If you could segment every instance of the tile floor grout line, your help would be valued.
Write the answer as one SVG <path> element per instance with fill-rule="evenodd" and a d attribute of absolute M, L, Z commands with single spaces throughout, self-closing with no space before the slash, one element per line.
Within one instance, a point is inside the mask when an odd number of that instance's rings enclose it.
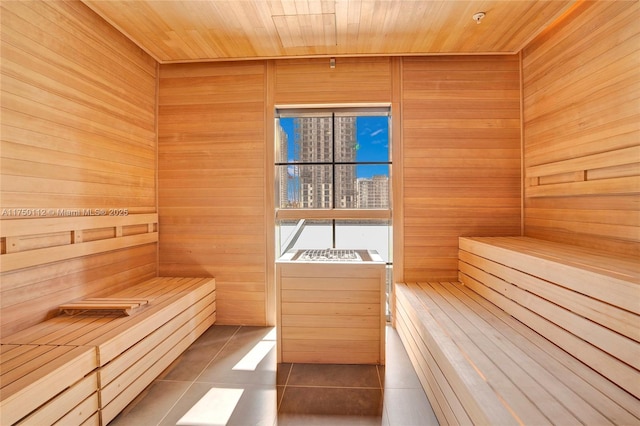
<path fill-rule="evenodd" d="M 292 363 L 291 363 L 287 377 L 285 381 L 284 387 L 286 388 L 287 384 L 288 386 L 289 380 L 292 372 L 293 366 L 296 364 Z"/>
<path fill-rule="evenodd" d="M 304 414 L 289 412 L 289 405 L 293 400 L 297 401 L 295 406 L 304 407 L 310 405 L 315 406 L 313 400 L 298 400 L 308 392 L 312 395 L 320 395 L 336 393 L 338 395 L 366 395 L 367 400 L 371 400 L 381 398 L 382 410 L 373 416 L 378 422 L 361 422 L 368 415 L 365 414 L 350 417 L 350 421 L 345 424 L 352 426 L 363 424 L 381 426 L 391 426 L 391 415 L 393 415 L 394 426 L 400 424 L 412 424 L 409 420 L 414 421 L 416 412 L 424 415 L 421 402 L 424 398 L 424 406 L 429 408 L 433 416 L 433 409 L 420 382 L 415 369 L 411 363 L 402 362 L 388 372 L 394 377 L 396 370 L 406 370 L 415 376 L 417 383 L 401 381 L 395 386 L 385 380 L 387 370 L 385 365 L 376 366 L 377 381 L 370 378 L 375 377 L 370 370 L 364 371 L 355 368 L 353 377 L 349 374 L 340 374 L 336 376 L 334 370 L 330 369 L 331 374 L 327 375 L 321 370 L 314 372 L 326 378 L 343 378 L 336 384 L 344 384 L 348 386 L 337 386 L 330 380 L 328 384 L 321 380 L 321 385 L 306 385 L 304 380 L 299 384 L 294 384 L 307 376 L 298 377 L 298 373 L 293 374 L 293 368 L 301 369 L 300 373 L 305 373 L 304 364 L 289 364 L 289 369 L 285 374 L 284 369 L 275 368 L 277 372 L 282 372 L 280 385 L 276 374 L 275 389 L 268 387 L 270 395 L 268 399 L 258 398 L 249 405 L 263 411 L 264 426 L 273 426 L 295 424 L 300 425 L 307 421 Z M 214 352 L 209 348 L 193 348 L 199 351 L 205 350 L 204 354 L 198 356 L 198 366 L 207 363 L 200 373 L 191 369 L 190 375 L 197 375 L 195 380 L 168 380 L 160 379 L 154 382 L 159 383 L 166 383 L 167 389 L 171 389 L 171 400 L 176 399 L 173 403 L 169 401 L 165 404 L 152 403 L 151 394 L 146 395 L 139 405 L 141 409 L 136 408 L 128 411 L 128 417 L 122 417 L 119 423 L 126 424 L 149 424 L 147 425 L 166 423 L 172 418 L 184 416 L 183 411 L 195 401 L 200 393 L 208 387 L 217 387 L 228 380 L 217 381 L 217 376 L 213 375 L 213 381 L 196 382 L 207 370 L 217 366 L 221 362 L 225 362 L 226 356 L 222 357 L 222 352 L 231 353 L 240 355 L 240 350 L 235 344 L 234 338 L 241 336 L 243 342 L 245 334 L 242 330 L 251 327 L 239 326 L 225 328 L 223 336 L 219 336 L 217 332 L 210 336 L 215 342 L 215 347 L 221 347 Z M 414 391 L 421 390 L 415 394 L 422 399 L 418 400 L 418 406 L 414 408 L 403 406 L 407 393 L 403 392 L 396 393 L 394 389 L 404 389 Z M 336 419 L 327 414 L 311 413 L 310 419 L 320 420 L 325 425 L 334 425 Z M 273 415 L 273 400 L 271 396 L 275 397 L 281 389 L 282 393 L 276 404 L 275 417 Z M 147 422 L 140 422 L 134 423 L 133 418 L 138 420 L 147 418 Z M 437 425 L 436 420 L 430 421 L 424 424 Z M 400 404 L 402 410 L 397 410 L 396 404 Z M 275 360 L 272 355 L 269 365 Z M 394 362 L 398 360 L 388 358 L 388 360 Z M 239 424 L 232 420 L 229 424 Z M 343 380 L 350 377 L 355 380 Z M 361 383 L 369 386 L 357 386 Z M 397 350 L 404 350 L 401 345 Z M 281 424 L 278 420 L 283 415 Z M 387 394 L 386 390 L 394 390 Z M 289 396 L 284 400 L 285 393 Z M 160 388 L 162 393 L 165 388 Z M 379 395 L 375 390 L 380 390 Z M 308 372 L 313 373 L 314 369 Z"/>
<path fill-rule="evenodd" d="M 224 348 L 226 348 L 229 343 L 234 336 L 236 336 L 242 327 L 243 326 L 239 326 L 236 330 L 227 340 L 224 345 L 220 348 L 195 379 L 191 380 L 191 382 L 184 391 L 180 395 L 167 411 L 163 417 L 159 420 L 158 424 L 161 424 L 167 417 L 177 405 L 180 401 L 193 386 L 197 380 L 218 356 Z"/>
<path fill-rule="evenodd" d="M 348 386 L 326 385 L 289 385 L 286 387 L 299 388 L 315 388 L 338 389 L 358 389 L 377 390 L 381 390 L 381 388 L 379 387 L 374 387 L 368 386 L 370 387 L 354 386 Z"/>
<path fill-rule="evenodd" d="M 282 394 L 279 401 L 278 401 L 276 414 L 279 413 L 280 408 L 282 401 L 284 398 L 284 396 L 291 374 L 294 365 L 292 362 L 290 365 L 289 371 L 288 373 L 283 387 Z M 276 372 L 277 370 L 277 364 L 276 366 Z M 277 382 L 277 377 L 276 380 Z"/>
<path fill-rule="evenodd" d="M 193 381 L 193 383 L 197 382 L 199 378 L 203 375 L 206 370 L 216 359 L 223 350 L 228 346 L 230 342 L 239 332 L 243 326 L 238 326 L 238 327 L 235 332 L 231 335 L 225 343 L 216 353 L 212 358 Z"/>
<path fill-rule="evenodd" d="M 378 379 L 380 387 L 381 392 L 382 404 L 383 404 L 382 409 L 382 419 L 383 425 L 386 417 L 387 423 L 389 423 L 389 418 L 388 407 L 384 404 L 385 396 L 385 392 L 386 380 L 384 385 L 383 385 L 380 365 L 376 365 L 376 370 L 378 375 Z M 385 369 L 385 374 L 386 372 L 386 367 Z"/>

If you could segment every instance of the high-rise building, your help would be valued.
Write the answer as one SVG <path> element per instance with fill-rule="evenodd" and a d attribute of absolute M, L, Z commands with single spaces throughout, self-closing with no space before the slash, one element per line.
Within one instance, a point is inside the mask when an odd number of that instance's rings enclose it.
<path fill-rule="evenodd" d="M 337 116 L 335 119 L 334 129 L 335 135 L 335 156 L 336 162 L 346 163 L 355 162 L 357 149 L 356 126 L 356 117 L 351 116 Z M 335 199 L 336 207 L 343 208 L 357 208 L 356 181 L 356 166 L 353 164 L 336 165 L 334 179 L 337 193 Z"/>
<path fill-rule="evenodd" d="M 291 204 L 292 200 L 290 199 L 289 188 L 290 182 L 293 178 L 289 173 L 289 166 L 279 166 L 277 181 L 278 191 L 278 200 L 275 201 L 280 208 L 292 207 Z M 277 150 L 275 159 L 277 163 L 286 164 L 288 161 L 288 136 L 285 130 L 281 126 L 277 126 L 276 131 Z"/>
<path fill-rule="evenodd" d="M 375 175 L 371 178 L 361 178 L 357 179 L 357 192 L 358 196 L 357 201 L 357 207 L 363 209 L 370 208 L 389 208 L 389 180 L 387 175 Z"/>
<path fill-rule="evenodd" d="M 354 162 L 356 155 L 356 117 L 335 117 L 328 116 L 324 117 L 302 117 L 294 119 L 295 145 L 296 150 L 295 157 L 299 162 L 313 164 L 299 166 L 299 178 L 300 208 L 329 208 L 333 207 L 348 208 L 355 208 L 357 203 L 355 182 L 356 178 L 356 166 L 351 164 L 332 166 L 331 162 Z"/>
<path fill-rule="evenodd" d="M 293 119 L 293 155 L 291 155 L 287 134 L 282 127 L 278 128 L 277 136 L 279 149 L 276 155 L 279 166 L 278 194 L 280 198 L 279 207 L 287 208 L 389 208 L 389 179 L 387 175 L 376 175 L 371 178 L 357 178 L 356 166 L 356 156 L 358 148 L 356 129 L 356 116 L 328 116 L 297 117 Z"/>

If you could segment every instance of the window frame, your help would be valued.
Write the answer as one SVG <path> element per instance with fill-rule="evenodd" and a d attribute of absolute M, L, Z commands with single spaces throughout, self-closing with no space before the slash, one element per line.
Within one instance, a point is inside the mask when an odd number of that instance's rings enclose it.
<path fill-rule="evenodd" d="M 331 162 L 280 162 L 276 160 L 274 164 L 275 176 L 279 167 L 286 166 L 324 165 L 329 166 L 334 170 L 336 166 L 347 165 L 384 165 L 388 166 L 389 190 L 389 204 L 387 208 L 368 208 L 364 209 L 354 208 L 341 208 L 335 206 L 336 196 L 335 182 L 332 182 L 332 201 L 334 205 L 330 208 L 275 208 L 275 220 L 297 220 L 301 219 L 320 220 L 378 220 L 383 219 L 391 221 L 392 217 L 392 186 L 391 182 L 393 162 L 392 153 L 392 121 L 391 108 L 387 106 L 364 107 L 308 108 L 290 108 L 284 107 L 276 108 L 274 119 L 276 123 L 282 118 L 314 117 L 326 117 L 330 114 L 333 118 L 341 116 L 378 116 L 387 117 L 388 121 L 389 149 L 387 161 L 351 161 L 347 162 L 341 161 L 335 161 L 335 139 L 332 149 L 334 153 Z M 278 158 L 278 144 L 275 144 L 275 158 Z M 277 129 L 277 124 L 273 127 Z"/>

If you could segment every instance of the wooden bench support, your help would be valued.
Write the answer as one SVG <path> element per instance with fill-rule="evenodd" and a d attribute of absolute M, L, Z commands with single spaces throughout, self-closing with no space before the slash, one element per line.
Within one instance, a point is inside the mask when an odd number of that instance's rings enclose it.
<path fill-rule="evenodd" d="M 172 318 L 164 323 L 159 323 L 160 327 L 130 348 L 100 368 L 99 373 L 101 388 L 100 392 L 102 409 L 101 413 L 103 424 L 109 422 L 139 394 L 205 331 L 215 322 L 215 292 L 210 292 L 190 306 L 178 313 Z"/>
<path fill-rule="evenodd" d="M 215 280 L 211 278 L 182 278 L 160 277 L 143 282 L 111 296 L 117 300 L 148 300 L 131 316 L 114 315 L 110 310 L 105 314 L 79 313 L 71 316 L 61 315 L 2 339 L 2 395 L 1 399 L 2 425 L 11 425 L 21 421 L 31 424 L 43 424 L 31 419 L 44 419 L 41 405 L 66 388 L 77 389 L 69 392 L 74 394 L 87 387 L 88 373 L 95 384 L 96 419 L 86 417 L 105 426 L 143 390 L 208 328 L 214 323 L 216 318 L 215 295 Z M 32 357 L 24 348 L 29 348 L 51 354 L 49 364 L 29 375 L 22 375 L 22 363 L 29 364 Z M 88 369 L 76 369 L 78 352 L 93 362 Z M 91 405 L 86 396 L 81 407 L 80 402 L 63 412 L 69 416 L 73 407 L 79 407 L 78 412 L 87 413 L 86 406 Z M 49 393 L 41 393 L 40 383 L 53 382 L 62 389 L 51 388 Z M 55 412 L 62 411 L 62 399 L 49 401 Z M 77 418 L 67 417 L 64 424 L 80 424 Z M 72 353 L 66 358 L 56 355 L 67 350 Z M 39 348 L 53 348 L 49 352 Z M 15 377 L 10 383 L 4 379 Z M 37 400 L 31 394 L 39 394 Z M 70 369 L 74 374 L 65 374 Z M 11 368 L 16 363 L 19 368 Z"/>
<path fill-rule="evenodd" d="M 490 424 L 492 420 L 500 419 L 500 424 L 508 425 L 516 423 L 504 405 L 492 395 L 491 389 L 480 375 L 475 374 L 475 366 L 467 362 L 464 353 L 460 351 L 445 329 L 440 328 L 437 321 L 418 299 L 416 294 L 405 290 L 401 284 L 396 289 L 397 311 L 397 325 L 400 336 L 408 350 L 421 379 L 430 399 L 439 402 L 433 407 L 439 419 L 446 418 L 446 424 L 464 424 L 472 421 L 482 424 Z"/>

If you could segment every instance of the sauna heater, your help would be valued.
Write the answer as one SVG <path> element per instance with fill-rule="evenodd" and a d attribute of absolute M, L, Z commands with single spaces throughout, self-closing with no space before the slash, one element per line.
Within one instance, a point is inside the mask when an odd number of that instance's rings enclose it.
<path fill-rule="evenodd" d="M 376 251 L 352 249 L 309 249 L 288 251 L 276 263 L 276 323 L 278 342 L 278 362 L 352 364 L 384 364 L 386 313 L 385 306 L 386 264 Z"/>

